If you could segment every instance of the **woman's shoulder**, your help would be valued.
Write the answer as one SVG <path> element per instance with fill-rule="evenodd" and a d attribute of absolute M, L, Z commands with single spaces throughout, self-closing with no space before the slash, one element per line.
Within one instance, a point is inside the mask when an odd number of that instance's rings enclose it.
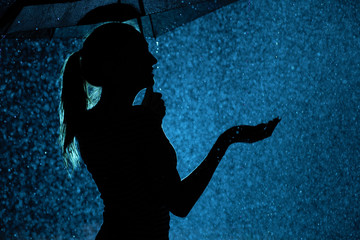
<path fill-rule="evenodd" d="M 129 109 L 121 111 L 105 111 L 99 108 L 94 108 L 89 110 L 85 112 L 84 117 L 83 124 L 81 128 L 82 130 L 88 132 L 92 130 L 117 130 L 121 129 L 124 131 L 135 128 L 139 128 L 152 126 L 152 128 L 157 127 L 155 126 L 161 127 L 161 119 L 155 116 L 144 107 L 140 105 L 136 105 Z"/>

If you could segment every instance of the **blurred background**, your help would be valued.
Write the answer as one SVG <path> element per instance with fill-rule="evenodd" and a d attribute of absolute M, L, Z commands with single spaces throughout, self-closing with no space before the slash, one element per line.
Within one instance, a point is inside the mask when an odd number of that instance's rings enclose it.
<path fill-rule="evenodd" d="M 168 111 L 163 122 L 164 130 L 177 152 L 180 177 L 187 176 L 205 157 L 218 136 L 229 127 L 240 124 L 255 125 L 279 116 L 282 120 L 271 138 L 254 144 L 235 144 L 230 147 L 209 185 L 187 218 L 183 219 L 171 215 L 170 240 L 226 239 L 360 239 L 360 169 L 359 165 L 360 61 L 360 4 L 356 1 L 269 1 L 251 0 L 234 3 L 154 39 L 148 39 L 150 50 L 158 59 L 154 90 L 162 93 Z M 32 40 L 0 39 L 0 239 L 94 239 L 102 223 L 103 204 L 95 184 L 85 166 L 75 171 L 73 177 L 69 178 L 63 164 L 57 139 L 59 126 L 58 108 L 60 92 L 59 78 L 64 61 L 73 52 L 81 48 L 81 40 Z M 141 102 L 141 93 L 136 102 Z"/>

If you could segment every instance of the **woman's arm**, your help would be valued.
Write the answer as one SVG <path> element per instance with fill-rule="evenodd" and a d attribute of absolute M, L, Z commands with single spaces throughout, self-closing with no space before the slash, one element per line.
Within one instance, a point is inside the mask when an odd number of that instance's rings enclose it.
<path fill-rule="evenodd" d="M 215 143 L 207 156 L 199 166 L 190 174 L 175 186 L 170 197 L 170 211 L 175 215 L 181 217 L 186 217 L 201 195 L 210 181 L 217 167 L 229 146 L 233 143 L 240 142 L 251 143 L 256 142 L 271 136 L 272 133 L 281 119 L 277 118 L 265 124 L 260 124 L 256 126 L 236 126 L 229 129 L 222 134 L 220 136 Z"/>
<path fill-rule="evenodd" d="M 280 119 L 276 118 L 266 124 L 260 124 L 256 126 L 236 126 L 229 129 L 222 134 L 220 136 L 217 140 L 207 156 L 199 166 L 194 171 L 181 181 L 175 167 L 175 173 L 169 173 L 171 176 L 168 183 L 170 187 L 168 194 L 168 206 L 170 211 L 175 215 L 181 217 L 186 217 L 205 189 L 212 177 L 217 167 L 229 146 L 233 143 L 239 142 L 250 143 L 256 142 L 264 139 L 270 137 Z M 142 105 L 148 108 L 153 113 L 161 118 L 165 116 L 165 106 L 160 93 L 154 93 L 152 88 L 147 88 Z"/>
<path fill-rule="evenodd" d="M 181 181 L 173 191 L 170 207 L 170 211 L 175 215 L 179 217 L 186 217 L 201 195 L 205 189 L 213 175 L 217 167 L 225 153 L 229 145 L 226 141 L 222 135 L 217 140 L 207 156 L 203 161 L 197 168 Z"/>

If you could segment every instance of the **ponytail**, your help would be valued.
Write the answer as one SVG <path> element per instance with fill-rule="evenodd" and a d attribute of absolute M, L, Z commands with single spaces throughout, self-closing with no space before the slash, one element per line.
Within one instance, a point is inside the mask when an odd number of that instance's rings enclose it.
<path fill-rule="evenodd" d="M 79 165 L 80 159 L 75 139 L 75 137 L 82 123 L 84 114 L 86 112 L 87 106 L 88 96 L 86 82 L 81 73 L 80 62 L 80 55 L 77 51 L 68 58 L 64 66 L 62 77 L 61 97 L 59 113 L 60 113 L 60 142 L 62 149 L 62 153 L 64 160 L 64 164 L 68 170 L 71 163 L 73 171 Z"/>

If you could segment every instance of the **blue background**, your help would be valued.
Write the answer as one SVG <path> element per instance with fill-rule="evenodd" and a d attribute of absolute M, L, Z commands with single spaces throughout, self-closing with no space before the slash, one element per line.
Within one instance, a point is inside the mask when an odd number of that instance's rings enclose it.
<path fill-rule="evenodd" d="M 177 151 L 179 173 L 183 177 L 190 173 L 204 158 L 219 135 L 229 127 L 239 124 L 255 125 L 280 115 L 282 120 L 271 138 L 255 144 L 235 144 L 230 147 L 208 187 L 187 218 L 183 219 L 172 216 L 170 240 L 209 239 L 360 239 L 360 210 L 359 206 L 360 182 L 359 152 L 360 72 L 360 4 L 356 1 L 254 1 L 239 1 L 155 39 L 148 39 L 150 50 L 158 59 L 155 90 L 162 93 L 167 107 L 167 114 L 163 123 L 164 130 Z M 2 40 L 0 42 L 0 121 L 0 239 L 93 239 L 102 223 L 102 202 L 94 182 L 84 166 L 77 170 L 70 180 L 63 165 L 58 144 L 58 107 L 60 92 L 59 76 L 65 59 L 73 52 L 81 48 L 81 40 Z"/>

